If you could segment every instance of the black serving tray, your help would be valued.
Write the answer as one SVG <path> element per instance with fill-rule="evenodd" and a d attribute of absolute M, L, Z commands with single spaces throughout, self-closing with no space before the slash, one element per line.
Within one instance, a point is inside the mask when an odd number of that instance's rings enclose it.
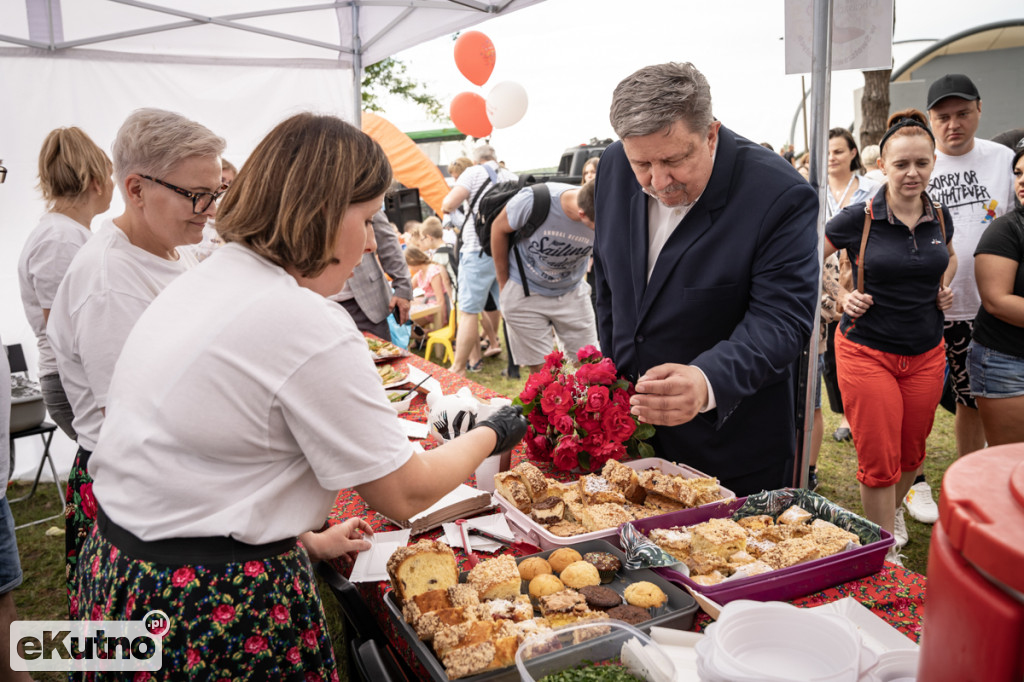
<path fill-rule="evenodd" d="M 655 611 L 656 615 L 649 620 L 634 626 L 647 634 L 653 626 L 685 630 L 691 629 L 698 606 L 692 596 L 684 590 L 649 569 L 628 570 L 622 567 L 611 583 L 602 585 L 614 590 L 621 595 L 628 585 L 641 581 L 651 582 L 663 590 L 668 598 L 666 605 Z M 440 682 L 449 680 L 443 666 L 427 643 L 420 640 L 411 625 L 406 622 L 392 590 L 385 595 L 385 603 L 398 631 L 408 642 L 411 648 L 430 675 L 430 679 Z M 513 665 L 502 669 L 459 679 L 469 682 L 521 682 L 517 668 Z M 621 550 L 604 540 L 592 540 L 566 546 L 573 548 L 582 555 L 591 552 L 606 552 L 612 554 L 625 564 L 625 556 Z M 565 655 L 573 659 L 577 659 L 570 648 L 551 655 Z M 546 558 L 558 548 L 553 548 L 533 555 Z M 460 582 L 465 582 L 466 572 L 460 574 Z M 516 558 L 518 563 L 530 557 Z"/>

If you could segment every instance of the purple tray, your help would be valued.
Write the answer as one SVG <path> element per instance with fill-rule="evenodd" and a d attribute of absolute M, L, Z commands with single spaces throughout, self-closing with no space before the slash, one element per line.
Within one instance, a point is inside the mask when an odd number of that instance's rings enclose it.
<path fill-rule="evenodd" d="M 671 582 L 690 588 L 721 605 L 737 599 L 749 599 L 759 601 L 787 601 L 875 573 L 882 568 L 887 550 L 895 543 L 892 534 L 881 528 L 881 540 L 827 557 L 771 572 L 708 586 L 699 585 L 674 569 L 661 567 L 652 569 Z M 630 522 L 635 529 L 646 535 L 650 529 L 693 525 L 715 518 L 729 517 L 745 503 L 746 497 Z"/>

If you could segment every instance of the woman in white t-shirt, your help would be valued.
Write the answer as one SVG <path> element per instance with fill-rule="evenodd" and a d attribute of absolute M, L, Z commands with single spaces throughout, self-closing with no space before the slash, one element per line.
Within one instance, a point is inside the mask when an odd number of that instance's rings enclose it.
<path fill-rule="evenodd" d="M 355 488 L 372 508 L 391 518 L 406 519 L 428 507 L 469 477 L 488 455 L 510 449 L 524 436 L 526 422 L 515 408 L 506 408 L 474 430 L 427 453 L 415 453 L 386 397 L 362 335 L 346 311 L 324 298 L 340 290 L 364 254 L 375 248 L 371 222 L 391 181 L 391 169 L 378 143 L 336 117 L 299 114 L 279 124 L 252 152 L 218 211 L 217 226 L 226 243 L 198 267 L 172 282 L 141 316 L 124 345 L 110 388 L 109 413 L 92 461 L 98 522 L 82 549 L 77 596 L 83 616 L 136 620 L 153 609 L 167 613 L 171 626 L 162 639 L 163 670 L 170 676 L 240 679 L 337 679 L 333 653 L 309 561 L 369 548 L 362 536 L 369 526 L 354 519 L 319 533 L 340 488 Z"/>
<path fill-rule="evenodd" d="M 124 121 L 113 144 L 115 179 L 125 201 L 125 213 L 109 221 L 78 251 L 68 268 L 54 298 L 45 331 L 55 355 L 61 381 L 73 408 L 78 450 L 69 478 L 66 519 L 66 555 L 69 598 L 73 596 L 77 554 L 96 519 L 88 467 L 90 453 L 95 449 L 106 413 L 108 388 L 119 353 L 133 325 L 152 300 L 176 277 L 197 263 L 193 255 L 179 246 L 199 243 L 204 225 L 216 212 L 216 201 L 223 192 L 220 157 L 226 142 L 205 127 L 178 114 L 156 109 L 139 109 Z M 70 616 L 77 617 L 76 601 L 70 598 Z"/>
<path fill-rule="evenodd" d="M 47 411 L 52 419 L 70 439 L 75 440 L 72 408 L 61 382 L 55 357 L 46 337 L 47 320 L 59 285 L 73 258 L 91 235 L 91 223 L 94 217 L 108 210 L 113 193 L 112 164 L 108 156 L 78 127 L 69 127 L 52 130 L 44 140 L 38 163 L 39 187 L 48 206 L 48 211 L 27 239 L 20 256 L 18 268 L 20 292 L 26 316 L 37 338 L 39 379 Z"/>

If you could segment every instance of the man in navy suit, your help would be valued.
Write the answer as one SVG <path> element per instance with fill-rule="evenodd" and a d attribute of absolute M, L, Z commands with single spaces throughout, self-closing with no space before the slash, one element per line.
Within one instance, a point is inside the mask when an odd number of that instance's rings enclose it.
<path fill-rule="evenodd" d="M 620 140 L 603 152 L 597 178 L 595 263 L 600 344 L 626 377 L 636 382 L 637 394 L 632 400 L 633 414 L 657 427 L 652 443 L 658 455 L 719 477 L 723 485 L 741 495 L 790 485 L 796 446 L 793 375 L 802 349 L 808 345 L 818 298 L 820 275 L 816 226 L 818 201 L 810 185 L 779 156 L 723 127 L 712 115 L 710 89 L 704 76 L 691 64 L 670 63 L 643 68 L 622 81 L 615 90 L 609 118 Z"/>

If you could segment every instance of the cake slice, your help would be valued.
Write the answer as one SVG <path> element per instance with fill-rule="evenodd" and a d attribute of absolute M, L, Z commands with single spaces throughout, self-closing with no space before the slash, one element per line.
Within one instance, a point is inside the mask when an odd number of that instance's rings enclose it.
<path fill-rule="evenodd" d="M 522 581 L 515 558 L 510 555 L 501 555 L 481 562 L 471 569 L 467 577 L 467 583 L 473 587 L 481 600 L 500 599 L 516 599 L 520 594 Z"/>
<path fill-rule="evenodd" d="M 637 504 L 642 504 L 646 496 L 646 492 L 639 483 L 637 472 L 632 468 L 627 466 L 616 460 L 611 459 L 606 462 L 600 475 L 607 480 L 622 493 L 628 501 Z"/>
<path fill-rule="evenodd" d="M 578 482 L 578 487 L 581 499 L 585 506 L 599 504 L 612 503 L 621 505 L 626 502 L 625 496 L 604 477 L 593 474 L 588 474 L 581 477 Z"/>
<path fill-rule="evenodd" d="M 393 589 L 400 604 L 416 596 L 433 590 L 446 589 L 458 584 L 459 574 L 454 555 L 450 547 L 444 543 L 432 540 L 421 540 L 413 545 L 399 548 L 389 557 L 386 567 Z"/>
<path fill-rule="evenodd" d="M 514 472 L 525 486 L 530 497 L 534 501 L 540 500 L 547 496 L 547 490 L 548 486 L 546 477 L 534 464 L 524 461 L 512 468 L 511 472 Z"/>
<path fill-rule="evenodd" d="M 731 555 L 746 549 L 747 535 L 746 531 L 731 519 L 715 518 L 691 528 L 693 550 L 717 556 L 726 559 Z"/>
<path fill-rule="evenodd" d="M 496 492 L 511 503 L 519 510 L 525 513 L 529 514 L 532 507 L 532 499 L 526 485 L 514 471 L 506 471 L 494 474 L 495 488 Z"/>

